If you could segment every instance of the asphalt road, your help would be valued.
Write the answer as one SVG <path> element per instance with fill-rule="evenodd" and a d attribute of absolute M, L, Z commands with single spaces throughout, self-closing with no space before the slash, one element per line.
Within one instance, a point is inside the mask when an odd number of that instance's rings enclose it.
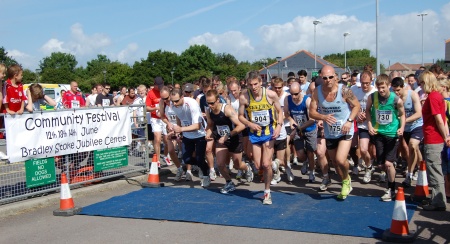
<path fill-rule="evenodd" d="M 53 211 L 59 207 L 59 194 L 54 194 L 0 206 L 0 243 L 147 243 L 382 243 L 379 239 L 300 232 L 212 225 L 195 223 L 133 219 L 85 216 L 59 217 L 53 216 Z M 425 212 L 418 208 L 409 224 L 410 230 L 417 230 L 418 236 L 415 243 L 450 243 L 450 204 L 447 204 L 447 212 Z M 144 175 L 135 177 L 130 180 L 118 180 L 71 191 L 76 205 L 85 206 L 141 189 L 137 181 L 144 182 L 148 178 Z M 308 193 L 317 193 L 316 189 L 320 183 L 321 178 L 316 178 L 318 182 L 314 183 L 307 183 L 307 176 L 301 176 L 297 165 L 293 173 L 297 176 L 293 184 L 288 184 L 282 181 L 271 189 L 275 191 L 288 191 Z M 353 188 L 352 195 L 380 196 L 385 186 L 376 182 L 375 177 L 371 184 L 360 184 L 364 172 L 360 172 L 359 180 L 353 180 Z M 173 183 L 174 174 L 167 169 L 162 169 L 160 179 L 168 186 L 201 188 L 198 179 L 194 176 L 194 182 L 187 182 Z M 254 190 L 263 190 L 263 183 L 239 184 L 239 188 Z M 328 193 L 337 194 L 340 188 L 338 182 L 334 181 Z M 218 178 L 210 187 L 221 187 L 224 182 L 223 178 Z M 407 196 L 413 192 L 414 188 L 405 189 Z M 401 182 L 403 178 L 397 178 L 397 182 Z M 173 165 L 170 170 L 174 170 Z"/>

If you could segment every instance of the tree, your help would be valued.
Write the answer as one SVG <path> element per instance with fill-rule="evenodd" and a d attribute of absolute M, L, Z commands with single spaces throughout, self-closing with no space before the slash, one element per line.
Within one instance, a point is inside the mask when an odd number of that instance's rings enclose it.
<path fill-rule="evenodd" d="M 74 55 L 65 53 L 57 52 L 58 53 L 53 53 L 48 57 L 43 58 L 39 65 L 41 69 L 42 73 L 42 82 L 45 83 L 66 84 L 73 80 L 75 80 L 76 76 L 75 74 L 75 70 L 77 63 L 76 59 Z"/>
<path fill-rule="evenodd" d="M 89 76 L 97 75 L 99 74 L 103 74 L 103 71 L 106 70 L 111 63 L 111 60 L 106 57 L 108 56 L 104 55 L 98 54 L 96 59 L 90 60 L 92 61 L 87 62 L 86 73 Z"/>
<path fill-rule="evenodd" d="M 347 66 L 351 68 L 352 69 L 362 69 L 365 65 L 370 64 L 374 69 L 375 72 L 376 70 L 376 58 L 370 55 L 370 50 L 366 49 L 359 49 L 357 50 L 352 50 L 346 51 L 347 61 Z M 339 67 L 344 67 L 345 61 L 345 55 L 342 53 L 334 53 L 336 54 L 332 54 L 326 55 L 323 58 L 323 59 L 338 66 Z"/>
<path fill-rule="evenodd" d="M 18 62 L 14 59 L 12 57 L 8 56 L 8 51 L 7 53 L 3 46 L 1 47 L 0 48 L 0 63 L 3 63 L 8 67 L 13 64 L 18 64 Z"/>
<path fill-rule="evenodd" d="M 177 66 L 176 73 L 181 75 L 182 73 L 181 80 L 183 82 L 192 82 L 201 76 L 194 77 L 193 74 L 197 75 L 201 73 L 209 77 L 212 76 L 210 72 L 214 72 L 216 69 L 216 57 L 212 52 L 210 48 L 204 45 L 192 45 L 182 53 L 179 58 L 179 65 Z"/>
<path fill-rule="evenodd" d="M 23 75 L 22 82 L 23 84 L 30 83 L 38 83 L 37 74 L 28 69 L 24 69 L 23 71 Z"/>
<path fill-rule="evenodd" d="M 133 66 L 133 73 L 131 81 L 131 84 L 134 85 L 144 84 L 148 86 L 153 85 L 154 77 L 161 76 L 167 85 L 171 80 L 171 72 L 174 67 L 175 69 L 174 78 L 176 79 L 178 72 L 178 66 L 179 58 L 177 54 L 172 52 L 158 50 L 153 52 L 150 51 L 146 59 L 143 59 L 139 62 L 135 62 Z"/>

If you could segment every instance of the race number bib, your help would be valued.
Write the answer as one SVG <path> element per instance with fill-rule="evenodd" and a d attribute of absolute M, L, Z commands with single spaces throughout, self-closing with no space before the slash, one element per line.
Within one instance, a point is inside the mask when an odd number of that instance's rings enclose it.
<path fill-rule="evenodd" d="M 71 107 L 74 108 L 80 108 L 80 102 L 76 100 L 72 100 L 71 103 Z"/>
<path fill-rule="evenodd" d="M 331 125 L 328 125 L 328 130 L 330 134 L 330 135 L 335 136 L 337 136 L 341 134 L 342 126 L 343 125 L 341 121 L 337 121 L 337 122 Z"/>
<path fill-rule="evenodd" d="M 294 115 L 294 119 L 298 126 L 302 126 L 307 120 L 307 116 L 303 114 L 298 114 L 300 115 Z"/>
<path fill-rule="evenodd" d="M 177 114 L 171 113 L 166 114 L 168 115 L 168 119 L 170 123 L 175 125 L 177 124 L 176 115 Z"/>
<path fill-rule="evenodd" d="M 393 115 L 391 110 L 376 110 L 376 120 L 378 124 L 382 125 L 386 125 L 391 123 L 392 121 L 392 117 Z"/>
<path fill-rule="evenodd" d="M 110 106 L 110 100 L 108 99 L 102 99 L 102 106 Z"/>
<path fill-rule="evenodd" d="M 231 133 L 230 129 L 228 125 L 216 125 L 218 134 L 222 137 L 226 135 L 230 135 Z"/>
<path fill-rule="evenodd" d="M 185 127 L 192 125 L 191 124 L 191 122 L 186 120 L 182 120 L 181 123 L 182 121 L 182 126 Z"/>
<path fill-rule="evenodd" d="M 260 111 L 255 111 L 251 113 L 252 115 L 252 122 L 253 122 L 261 126 L 265 126 L 269 125 L 270 121 L 269 112 L 268 110 L 264 110 Z"/>

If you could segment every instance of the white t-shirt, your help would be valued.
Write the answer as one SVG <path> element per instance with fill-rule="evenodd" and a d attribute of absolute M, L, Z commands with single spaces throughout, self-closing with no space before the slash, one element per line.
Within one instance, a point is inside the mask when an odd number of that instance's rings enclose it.
<path fill-rule="evenodd" d="M 373 93 L 378 90 L 376 88 L 372 86 L 370 91 L 366 93 L 364 93 L 361 87 L 355 86 L 353 86 L 350 88 L 351 90 L 358 100 L 360 104 L 360 112 L 365 112 L 366 110 L 366 106 L 369 95 Z M 368 124 L 366 119 L 363 123 L 357 123 L 358 128 L 367 130 L 368 128 Z"/>
<path fill-rule="evenodd" d="M 183 97 L 184 101 L 183 105 L 178 107 L 171 105 L 172 108 L 176 115 L 179 119 L 181 121 L 181 125 L 184 127 L 191 125 L 195 123 L 200 123 L 200 129 L 195 131 L 183 132 L 183 136 L 190 139 L 194 139 L 206 136 L 205 129 L 205 122 L 202 116 L 202 112 L 201 112 L 199 104 L 194 99 L 187 97 Z"/>
<path fill-rule="evenodd" d="M 276 140 L 282 140 L 286 139 L 287 135 L 287 132 L 285 128 L 286 126 L 290 126 L 289 119 L 284 118 L 283 125 L 280 131 L 280 135 L 279 136 Z M 286 96 L 290 94 L 284 91 L 280 98 L 279 102 L 282 109 L 284 111 L 283 109 L 284 105 L 284 101 Z"/>

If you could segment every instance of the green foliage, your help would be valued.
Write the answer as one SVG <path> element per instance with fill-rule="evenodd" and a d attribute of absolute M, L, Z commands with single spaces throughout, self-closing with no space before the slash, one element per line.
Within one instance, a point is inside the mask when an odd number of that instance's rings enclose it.
<path fill-rule="evenodd" d="M 13 64 L 18 64 L 18 62 L 11 57 L 8 56 L 8 52 L 3 48 L 5 47 L 0 47 L 0 63 L 3 63 L 8 67 Z"/>
<path fill-rule="evenodd" d="M 35 73 L 28 69 L 24 69 L 23 71 L 23 75 L 22 82 L 23 84 L 32 83 L 36 83 L 38 78 L 36 74 L 37 73 Z"/>
<path fill-rule="evenodd" d="M 216 65 L 216 56 L 212 52 L 210 48 L 204 45 L 192 45 L 182 53 L 179 58 L 179 63 L 175 71 L 177 75 L 177 81 L 181 81 L 183 83 L 188 82 L 192 82 L 198 79 L 201 76 L 194 76 L 200 73 L 207 74 L 206 76 L 211 77 L 211 72 L 216 75 L 215 71 L 219 71 Z"/>
<path fill-rule="evenodd" d="M 347 67 L 361 67 L 361 68 L 368 64 L 372 65 L 373 68 L 376 69 L 376 58 L 370 55 L 370 50 L 366 49 L 359 49 L 357 50 L 352 50 L 346 51 L 347 59 Z M 345 63 L 345 55 L 342 53 L 334 53 L 336 54 L 332 54 L 326 55 L 323 58 L 323 59 L 336 65 L 339 67 L 344 67 Z"/>
<path fill-rule="evenodd" d="M 42 61 L 41 60 L 39 65 L 41 70 L 44 71 L 47 69 L 60 69 L 67 70 L 73 73 L 76 67 L 77 63 L 75 56 L 71 54 L 70 54 L 58 52 L 51 54 L 50 57 L 45 57 Z"/>

